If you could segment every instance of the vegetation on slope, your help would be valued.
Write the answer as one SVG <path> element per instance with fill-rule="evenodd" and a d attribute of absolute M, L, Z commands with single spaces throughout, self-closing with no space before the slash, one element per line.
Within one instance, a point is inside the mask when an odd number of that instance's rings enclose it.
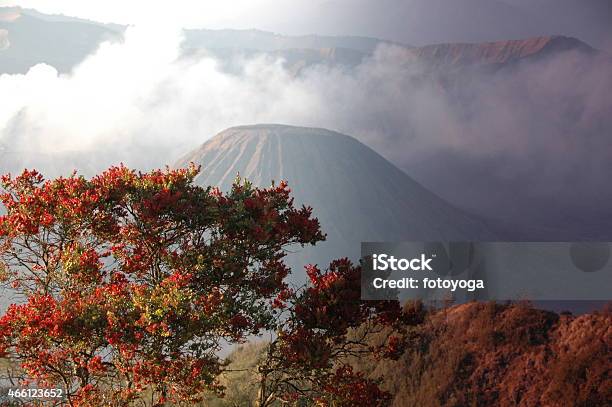
<path fill-rule="evenodd" d="M 423 324 L 409 328 L 410 336 L 397 360 L 366 358 L 353 358 L 353 365 L 373 378 L 383 377 L 382 388 L 393 395 L 393 406 L 582 406 L 604 406 L 612 397 L 612 380 L 610 374 L 612 366 L 612 314 L 608 311 L 578 316 L 559 314 L 535 309 L 526 304 L 469 303 L 429 312 Z M 227 398 L 217 400 L 215 406 L 254 406 L 257 384 L 247 373 L 241 373 L 229 378 Z M 256 367 L 266 347 L 262 342 L 240 346 L 230 357 L 239 368 Z M 386 329 L 373 342 L 387 340 L 393 333 Z"/>

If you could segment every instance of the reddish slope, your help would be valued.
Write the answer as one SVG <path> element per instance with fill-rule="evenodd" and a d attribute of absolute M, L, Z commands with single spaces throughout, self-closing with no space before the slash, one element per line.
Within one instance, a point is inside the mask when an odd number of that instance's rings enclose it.
<path fill-rule="evenodd" d="M 383 375 L 385 387 L 394 394 L 394 406 L 595 406 L 602 406 L 612 399 L 612 316 L 609 312 L 575 317 L 537 310 L 524 306 L 507 306 L 491 304 L 471 303 L 440 311 L 430 316 L 425 324 L 414 329 L 414 338 L 408 345 L 407 351 L 395 362 L 382 361 L 376 362 L 356 361 L 357 365 L 377 377 Z"/>
<path fill-rule="evenodd" d="M 480 43 L 462 43 L 436 44 L 410 49 L 411 54 L 432 66 L 453 66 L 476 65 L 506 64 L 515 62 L 523 59 L 551 55 L 555 53 L 573 50 L 588 53 L 596 51 L 586 44 L 574 38 L 559 36 L 546 36 L 518 40 L 514 40 Z"/>

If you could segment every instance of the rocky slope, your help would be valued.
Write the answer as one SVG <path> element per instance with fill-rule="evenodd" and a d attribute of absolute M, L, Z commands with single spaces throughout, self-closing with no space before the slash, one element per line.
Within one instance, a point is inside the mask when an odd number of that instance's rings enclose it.
<path fill-rule="evenodd" d="M 612 316 L 609 311 L 578 316 L 541 311 L 524 305 L 510 305 L 470 303 L 431 313 L 424 324 L 414 329 L 414 338 L 398 361 L 371 361 L 359 360 L 354 363 L 374 376 L 383 376 L 385 388 L 394 394 L 393 406 L 562 406 L 603 406 L 612 399 L 612 377 L 609 372 L 612 365 Z"/>
<path fill-rule="evenodd" d="M 397 361 L 366 359 L 354 359 L 351 364 L 373 378 L 382 378 L 381 386 L 393 395 L 391 406 L 395 407 L 532 406 L 559 406 L 578 407 L 607 406 L 612 398 L 612 377 L 609 370 L 612 365 L 612 313 L 604 311 L 576 316 L 565 313 L 559 314 L 535 309 L 525 304 L 505 305 L 486 303 L 471 303 L 428 312 L 424 324 L 411 328 L 411 336 L 404 352 Z M 257 393 L 256 368 L 266 350 L 265 343 L 254 342 L 239 347 L 230 355 L 231 367 L 237 369 L 239 373 L 230 373 L 224 383 L 228 389 L 226 398 L 212 400 L 210 405 L 217 407 L 251 404 Z M 373 342 L 386 338 L 391 333 L 383 331 Z"/>
<path fill-rule="evenodd" d="M 202 173 L 196 181 L 203 185 L 217 185 L 227 190 L 238 173 L 260 186 L 268 186 L 273 181 L 287 180 L 298 203 L 311 205 L 329 239 L 316 248 L 303 251 L 303 262 L 325 263 L 333 258 L 344 257 L 358 258 L 361 241 L 434 240 L 485 240 L 493 237 L 484 225 L 433 194 L 375 152 L 351 137 L 323 129 L 306 128 L 278 125 L 257 125 L 231 128 L 222 132 L 180 160 L 176 166 L 184 166 L 191 162 L 202 165 Z"/>
<path fill-rule="evenodd" d="M 429 45 L 410 49 L 410 54 L 422 61 L 429 67 L 481 65 L 496 65 L 511 64 L 523 60 L 534 58 L 541 58 L 569 51 L 574 51 L 592 54 L 596 52 L 593 48 L 577 39 L 563 36 L 543 36 L 523 39 L 478 43 L 450 43 Z"/>

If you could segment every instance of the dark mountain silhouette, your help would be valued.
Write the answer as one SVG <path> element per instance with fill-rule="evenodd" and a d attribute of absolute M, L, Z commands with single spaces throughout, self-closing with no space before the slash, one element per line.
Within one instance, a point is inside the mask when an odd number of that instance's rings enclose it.
<path fill-rule="evenodd" d="M 31 67 L 40 63 L 45 63 L 54 67 L 63 73 L 68 72 L 76 65 L 95 50 L 101 42 L 120 38 L 120 31 L 114 26 L 101 24 L 85 20 L 46 16 L 31 10 L 26 10 L 19 8 L 0 8 L 0 73 L 24 73 Z M 3 39 L 8 46 L 2 47 Z"/>

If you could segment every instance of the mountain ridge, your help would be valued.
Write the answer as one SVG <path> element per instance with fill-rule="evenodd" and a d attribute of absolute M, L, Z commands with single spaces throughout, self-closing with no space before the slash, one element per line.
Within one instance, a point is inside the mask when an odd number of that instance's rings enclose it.
<path fill-rule="evenodd" d="M 251 49 L 261 51 L 274 51 L 292 49 L 346 48 L 366 53 L 372 53 L 380 43 L 395 44 L 394 42 L 372 37 L 347 35 L 341 36 L 332 36 L 311 34 L 307 35 L 288 35 L 257 29 L 184 29 L 186 37 L 183 48 L 200 47 L 243 49 Z M 252 46 L 255 41 L 258 45 Z M 404 44 L 396 44 L 404 46 Z"/>
<path fill-rule="evenodd" d="M 469 65 L 504 64 L 526 59 L 546 56 L 556 52 L 576 51 L 593 54 L 599 51 L 577 38 L 557 35 L 542 36 L 511 40 L 476 43 L 449 43 L 433 44 L 420 47 L 410 48 L 415 57 L 435 65 Z"/>
<path fill-rule="evenodd" d="M 573 50 L 577 50 L 591 54 L 602 52 L 575 37 L 556 35 L 539 36 L 508 40 L 484 42 L 444 42 L 422 46 L 413 46 L 384 39 L 364 36 L 298 35 L 285 35 L 269 31 L 254 29 L 184 29 L 185 38 L 181 46 L 184 55 L 199 55 L 198 50 L 210 49 L 212 55 L 227 60 L 238 54 L 252 55 L 262 53 L 288 60 L 288 68 L 296 73 L 305 66 L 323 63 L 338 64 L 353 67 L 362 62 L 365 57 L 373 55 L 379 46 L 394 46 L 404 50 L 407 56 L 424 62 L 432 68 L 448 66 L 501 65 L 535 57 Z M 0 61 L 4 66 L 2 73 L 24 73 L 33 65 L 44 62 L 53 65 L 62 72 L 68 72 L 96 49 L 100 42 L 121 36 L 126 27 L 59 15 L 47 15 L 34 10 L 17 7 L 0 7 L 0 27 L 2 31 Z M 76 27 L 86 28 L 87 34 L 78 37 L 72 34 Z M 54 55 L 49 49 L 56 49 L 66 47 L 66 55 Z"/>

